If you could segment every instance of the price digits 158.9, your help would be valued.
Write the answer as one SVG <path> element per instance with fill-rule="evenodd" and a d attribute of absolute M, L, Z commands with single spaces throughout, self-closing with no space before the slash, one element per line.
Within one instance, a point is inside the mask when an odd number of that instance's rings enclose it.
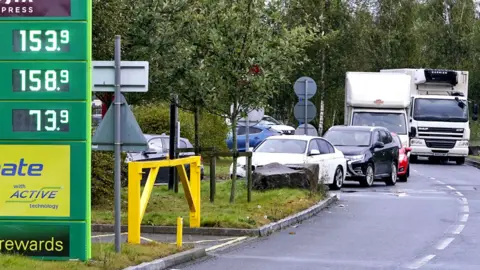
<path fill-rule="evenodd" d="M 69 52 L 70 48 L 69 44 L 70 42 L 70 34 L 69 30 L 13 30 L 13 50 L 16 52 Z"/>
<path fill-rule="evenodd" d="M 12 87 L 14 92 L 69 92 L 69 70 L 13 70 L 12 75 Z"/>
<path fill-rule="evenodd" d="M 13 130 L 23 132 L 69 132 L 69 111 L 65 109 L 14 109 L 12 113 L 13 113 Z"/>

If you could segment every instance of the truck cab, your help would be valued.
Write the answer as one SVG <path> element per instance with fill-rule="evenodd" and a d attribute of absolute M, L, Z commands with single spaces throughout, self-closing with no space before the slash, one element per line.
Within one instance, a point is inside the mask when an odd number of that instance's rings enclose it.
<path fill-rule="evenodd" d="M 381 126 L 386 128 L 391 132 L 398 134 L 401 140 L 403 145 L 409 146 L 408 129 L 408 108 L 410 105 L 410 76 L 403 74 L 389 74 L 377 72 L 347 72 L 345 83 L 345 112 L 344 123 L 348 126 Z"/>
<path fill-rule="evenodd" d="M 432 158 L 437 157 L 444 160 L 452 160 L 459 164 L 463 164 L 468 154 L 470 135 L 469 121 L 468 80 L 468 71 L 441 70 L 429 69 L 397 69 L 393 70 L 381 70 L 381 72 L 397 72 L 410 75 L 411 81 L 411 105 L 409 109 L 409 122 L 410 126 L 409 133 L 411 152 L 410 158 L 412 162 L 416 161 L 417 157 L 425 157 Z M 472 105 L 472 119 L 477 121 L 478 105 Z"/>

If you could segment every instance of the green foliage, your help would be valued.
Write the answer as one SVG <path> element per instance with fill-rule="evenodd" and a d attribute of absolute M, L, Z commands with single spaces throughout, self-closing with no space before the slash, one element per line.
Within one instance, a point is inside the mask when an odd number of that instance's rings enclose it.
<path fill-rule="evenodd" d="M 105 205 L 113 205 L 114 191 L 114 153 L 105 151 L 92 151 L 92 173 L 91 177 L 92 185 L 92 206 Z M 122 153 L 121 181 L 123 187 L 127 186 L 128 169 L 126 164 L 124 162 L 126 155 Z"/>
<path fill-rule="evenodd" d="M 146 134 L 160 134 L 164 133 L 169 134 L 169 104 L 158 102 L 132 106 L 132 110 L 142 130 Z M 216 147 L 221 150 L 226 150 L 226 141 L 228 129 L 225 120 L 221 117 L 206 112 L 202 112 L 200 116 L 199 128 L 200 146 L 203 147 Z M 179 114 L 180 128 L 181 136 L 189 139 L 192 144 L 194 144 L 194 118 L 193 113 L 179 109 Z"/>

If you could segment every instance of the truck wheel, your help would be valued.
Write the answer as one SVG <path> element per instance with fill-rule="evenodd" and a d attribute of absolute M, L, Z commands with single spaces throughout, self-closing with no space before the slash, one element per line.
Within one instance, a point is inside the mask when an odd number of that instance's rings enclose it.
<path fill-rule="evenodd" d="M 458 158 L 457 157 L 456 162 L 457 165 L 461 165 L 465 163 L 465 157 L 460 157 L 462 158 Z"/>
<path fill-rule="evenodd" d="M 418 159 L 417 156 L 413 155 L 411 155 L 410 158 L 409 162 L 410 161 L 412 163 L 416 163 Z"/>

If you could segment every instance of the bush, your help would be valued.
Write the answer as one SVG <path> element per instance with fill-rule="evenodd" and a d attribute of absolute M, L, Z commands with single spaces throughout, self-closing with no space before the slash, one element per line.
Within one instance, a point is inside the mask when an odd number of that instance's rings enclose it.
<path fill-rule="evenodd" d="M 92 151 L 92 205 L 96 206 L 108 204 L 113 204 L 114 192 L 114 153 L 105 151 Z M 132 106 L 132 109 L 139 124 L 144 134 L 156 134 L 169 133 L 169 106 L 163 103 L 155 103 L 139 106 Z M 199 130 L 200 143 L 202 147 L 216 147 L 222 150 L 226 150 L 226 144 L 225 140 L 228 129 L 224 120 L 220 117 L 203 112 L 200 117 Z M 194 145 L 194 117 L 193 113 L 179 110 L 179 117 L 181 132 L 181 136 L 189 139 Z M 122 187 L 127 186 L 128 168 L 124 162 L 126 155 L 122 152 Z"/>
<path fill-rule="evenodd" d="M 169 134 L 169 105 L 165 103 L 157 103 L 159 102 L 137 106 L 132 106 L 132 110 L 144 134 L 160 134 L 164 133 Z M 224 119 L 221 117 L 203 111 L 200 113 L 199 130 L 200 147 L 215 147 L 222 150 L 227 150 L 226 141 L 228 129 Z M 179 109 L 180 132 L 181 137 L 187 138 L 194 145 L 194 114 L 191 112 Z"/>

